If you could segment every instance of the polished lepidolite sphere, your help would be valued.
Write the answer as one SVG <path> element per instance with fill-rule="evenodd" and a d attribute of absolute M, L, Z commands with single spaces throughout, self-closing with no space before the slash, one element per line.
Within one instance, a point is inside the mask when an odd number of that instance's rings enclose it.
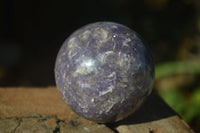
<path fill-rule="evenodd" d="M 126 117 L 137 109 L 151 91 L 154 78 L 154 66 L 152 57 L 143 40 L 139 37 L 137 33 L 125 26 L 111 22 L 97 22 L 85 26 L 77 30 L 66 39 L 61 48 L 57 56 L 55 68 L 55 77 L 57 86 L 62 97 L 71 109 L 81 116 L 91 120 L 104 123 L 107 122 L 112 122 L 120 120 Z"/>

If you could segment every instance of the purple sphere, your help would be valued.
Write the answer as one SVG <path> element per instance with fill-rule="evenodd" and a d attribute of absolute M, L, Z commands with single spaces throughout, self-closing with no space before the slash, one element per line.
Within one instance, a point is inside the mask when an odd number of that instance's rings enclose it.
<path fill-rule="evenodd" d="M 122 119 L 133 113 L 150 93 L 154 79 L 154 66 L 152 58 L 148 48 L 145 46 L 144 41 L 140 38 L 136 32 L 123 25 L 111 22 L 97 22 L 85 26 L 75 31 L 63 44 L 57 56 L 55 67 L 55 77 L 57 86 L 62 97 L 70 108 L 79 115 L 87 119 L 103 123 L 110 122 L 114 122 Z"/>

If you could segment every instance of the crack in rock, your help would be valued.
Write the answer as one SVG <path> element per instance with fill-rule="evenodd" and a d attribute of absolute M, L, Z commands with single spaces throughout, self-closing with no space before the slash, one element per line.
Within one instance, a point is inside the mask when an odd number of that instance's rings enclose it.
<path fill-rule="evenodd" d="M 60 133 L 61 131 L 60 132 L 60 127 L 59 123 L 62 121 L 57 119 L 56 124 L 57 124 L 55 130 L 54 128 L 53 133 Z"/>
<path fill-rule="evenodd" d="M 19 121 L 16 127 L 15 128 L 12 133 L 16 133 L 15 132 L 20 125 L 21 125 L 22 119 L 18 118 L 15 118 Z"/>

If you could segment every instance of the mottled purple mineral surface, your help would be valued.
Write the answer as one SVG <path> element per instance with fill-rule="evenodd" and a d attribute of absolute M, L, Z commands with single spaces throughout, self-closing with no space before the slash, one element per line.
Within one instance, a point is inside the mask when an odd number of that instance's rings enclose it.
<path fill-rule="evenodd" d="M 139 37 L 137 33 L 125 26 L 111 22 L 97 22 L 85 26 L 75 31 L 63 44 L 57 56 L 55 68 L 55 77 L 57 86 L 62 97 L 71 109 L 81 116 L 91 120 L 104 123 L 117 121 L 126 117 L 137 109 L 140 104 L 141 104 L 151 91 L 154 78 L 154 66 L 151 54 L 145 45 L 143 40 Z"/>

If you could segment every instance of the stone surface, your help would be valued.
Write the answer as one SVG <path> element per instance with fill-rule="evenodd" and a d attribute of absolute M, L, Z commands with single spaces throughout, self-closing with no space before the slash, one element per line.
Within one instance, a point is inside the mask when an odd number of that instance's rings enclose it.
<path fill-rule="evenodd" d="M 15 131 L 15 133 L 35 133 L 33 132 L 37 133 L 35 132 L 40 133 L 53 133 L 53 131 L 54 131 L 56 127 L 55 124 L 56 126 L 56 120 L 54 124 L 50 126 L 46 124 L 46 122 L 48 118 L 39 118 L 41 117 L 37 118 L 32 117 L 30 118 L 22 118 L 21 117 L 20 122 L 18 126 Z"/>
<path fill-rule="evenodd" d="M 1 120 L 0 118 L 0 133 L 11 133 L 15 131 L 19 124 L 19 120 L 15 118 L 12 118 L 8 119 L 3 119 Z"/>
<path fill-rule="evenodd" d="M 55 115 L 61 120 L 69 119 L 68 118 L 73 112 L 66 105 L 60 96 L 58 91 L 54 87 L 42 88 L 30 88 L 32 87 L 26 88 L 21 87 L 19 88 L 14 88 L 9 87 L 11 88 L 1 88 L 0 91 L 0 118 L 16 117 L 21 117 L 40 116 L 40 114 L 47 115 Z"/>
<path fill-rule="evenodd" d="M 142 123 L 140 123 L 132 125 L 119 125 L 121 126 L 117 127 L 117 131 L 121 133 L 133 133 L 137 132 L 146 133 L 178 133 L 195 133 L 185 125 L 184 124 L 178 117 L 179 116 L 172 116 L 166 119 L 157 120 L 152 122 Z"/>
<path fill-rule="evenodd" d="M 112 130 L 104 125 L 100 125 L 98 124 L 79 117 L 75 115 L 72 115 L 72 116 L 69 120 L 61 121 L 56 118 L 57 117 L 51 116 L 30 117 L 12 118 L 0 119 L 0 133 L 90 133 L 88 132 L 95 133 L 100 133 L 103 131 L 107 133 L 115 133 Z"/>
<path fill-rule="evenodd" d="M 167 133 L 171 132 L 180 133 L 194 133 L 190 127 L 172 110 L 153 92 L 136 112 L 125 119 L 116 123 L 108 124 L 99 124 L 85 119 L 77 115 L 70 110 L 57 93 L 56 87 L 40 88 L 16 88 L 12 88 L 0 88 L 0 133 L 32 133 L 36 132 L 51 133 L 85 133 L 90 132 L 99 133 L 103 132 L 110 133 L 130 133 L 134 132 L 141 133 Z M 42 104 L 42 107 L 39 108 L 38 106 L 39 100 Z M 65 107 L 65 112 L 63 112 L 63 107 Z M 46 114 L 47 109 L 51 109 L 47 113 Z M 48 106 L 54 106 L 51 108 Z"/>
<path fill-rule="evenodd" d="M 136 112 L 126 119 L 123 120 L 118 122 L 113 125 L 119 133 L 136 133 L 134 132 L 143 133 L 194 133 L 194 131 L 177 115 L 176 114 L 173 110 L 169 108 L 167 104 L 164 103 L 160 97 L 158 97 L 154 92 L 153 94 L 149 96 L 142 106 Z"/>
<path fill-rule="evenodd" d="M 0 88 L 0 133 L 77 133 L 86 133 L 90 131 L 92 132 L 99 133 L 105 131 L 108 133 L 115 133 L 112 130 L 104 125 L 100 125 L 94 122 L 92 122 L 83 118 L 79 117 L 70 110 L 61 98 L 56 87 L 40 88 L 16 88 Z M 74 121 L 75 125 L 72 125 Z"/>
<path fill-rule="evenodd" d="M 70 129 L 70 133 L 81 133 L 79 132 L 84 133 L 102 133 L 102 131 L 106 133 L 113 133 L 115 132 L 105 126 L 104 124 L 97 124 L 97 123 L 95 124 L 91 121 L 89 121 L 85 119 L 81 118 L 78 116 L 73 116 L 70 120 L 62 122 L 59 123 L 60 129 L 61 132 L 64 133 L 68 133 L 69 128 Z"/>
<path fill-rule="evenodd" d="M 71 109 L 81 116 L 85 117 L 85 118 L 99 122 L 110 122 L 117 121 L 126 117 L 139 107 L 139 106 L 151 91 L 154 78 L 154 67 L 152 57 L 149 51 L 146 47 L 142 39 L 132 30 L 120 24 L 108 22 L 99 22 L 90 24 L 83 27 L 74 32 L 63 44 L 57 56 L 55 68 L 55 76 L 57 85 L 62 96 Z"/>

